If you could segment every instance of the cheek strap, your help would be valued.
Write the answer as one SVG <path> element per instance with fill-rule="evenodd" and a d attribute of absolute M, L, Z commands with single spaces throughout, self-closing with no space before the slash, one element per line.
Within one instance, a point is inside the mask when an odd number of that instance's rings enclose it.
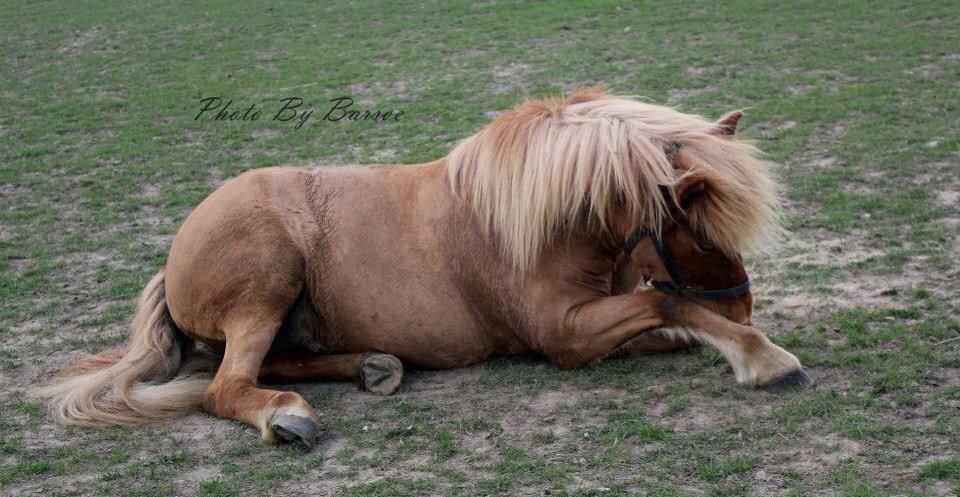
<path fill-rule="evenodd" d="M 623 252 L 629 256 L 643 238 L 649 235 L 660 260 L 672 281 L 666 282 L 652 280 L 653 287 L 664 293 L 677 296 L 685 296 L 710 300 L 719 300 L 739 297 L 749 292 L 750 282 L 748 277 L 742 284 L 731 287 L 719 289 L 705 290 L 696 289 L 686 283 L 663 242 L 659 233 L 655 231 L 650 231 L 638 226 L 628 237 L 623 246 Z"/>

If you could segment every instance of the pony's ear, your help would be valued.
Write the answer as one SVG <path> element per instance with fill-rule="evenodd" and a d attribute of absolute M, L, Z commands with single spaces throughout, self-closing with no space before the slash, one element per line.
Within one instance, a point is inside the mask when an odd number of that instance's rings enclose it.
<path fill-rule="evenodd" d="M 729 136 L 735 135 L 736 127 L 738 122 L 743 115 L 742 110 L 733 110 L 723 115 L 717 122 L 711 132 L 711 134 Z"/>

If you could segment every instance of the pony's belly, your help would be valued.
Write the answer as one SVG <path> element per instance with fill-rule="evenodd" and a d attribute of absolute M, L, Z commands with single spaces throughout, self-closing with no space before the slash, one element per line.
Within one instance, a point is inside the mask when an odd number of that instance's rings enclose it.
<path fill-rule="evenodd" d="M 387 353 L 398 357 L 408 363 L 427 368 L 444 369 L 460 367 L 475 363 L 497 353 L 503 354 L 504 350 L 478 327 L 467 322 L 443 322 L 442 316 L 434 316 L 431 320 L 427 315 L 411 321 L 405 313 L 394 315 L 386 310 L 363 316 L 353 313 L 335 313 L 333 321 L 338 325 L 330 326 L 321 316 L 304 292 L 287 314 L 270 350 L 270 354 L 335 354 L 373 352 Z"/>
<path fill-rule="evenodd" d="M 329 330 L 337 339 L 331 346 L 341 352 L 361 352 L 374 351 L 386 353 L 396 356 L 405 362 L 426 368 L 445 369 L 461 367 L 476 363 L 497 353 L 503 353 L 495 343 L 478 331 L 468 330 L 461 326 L 455 327 L 440 327 L 422 328 L 404 323 L 390 326 L 389 321 L 375 327 L 355 326 L 344 329 Z"/>

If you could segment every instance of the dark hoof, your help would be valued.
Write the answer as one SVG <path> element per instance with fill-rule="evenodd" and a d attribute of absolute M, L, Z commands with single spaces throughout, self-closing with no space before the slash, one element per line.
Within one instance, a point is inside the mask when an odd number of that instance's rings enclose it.
<path fill-rule="evenodd" d="M 403 367 L 401 361 L 397 358 L 391 355 L 385 354 L 371 354 L 364 359 L 361 365 L 361 379 L 366 390 L 370 392 L 382 395 L 389 395 L 395 392 L 399 386 L 403 375 Z"/>
<path fill-rule="evenodd" d="M 814 385 L 812 380 L 803 370 L 798 370 L 787 374 L 779 379 L 762 387 L 767 390 L 777 392 L 812 389 Z"/>
<path fill-rule="evenodd" d="M 317 430 L 317 424 L 311 419 L 303 415 L 288 413 L 280 413 L 275 415 L 271 423 L 271 427 L 279 437 L 287 441 L 293 441 L 302 443 L 309 449 L 313 448 L 316 442 Z"/>

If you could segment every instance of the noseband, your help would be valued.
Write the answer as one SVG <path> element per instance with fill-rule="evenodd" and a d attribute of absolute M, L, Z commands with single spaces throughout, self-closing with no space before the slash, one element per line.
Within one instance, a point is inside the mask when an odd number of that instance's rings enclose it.
<path fill-rule="evenodd" d="M 630 234 L 623 247 L 623 251 L 628 257 L 635 247 L 645 236 L 649 235 L 660 260 L 669 274 L 671 281 L 667 282 L 651 280 L 652 286 L 661 292 L 677 296 L 682 296 L 713 300 L 717 300 L 740 297 L 748 292 L 750 287 L 749 277 L 739 285 L 727 288 L 711 290 L 699 290 L 692 287 L 685 282 L 662 240 L 658 232 L 638 227 Z"/>

